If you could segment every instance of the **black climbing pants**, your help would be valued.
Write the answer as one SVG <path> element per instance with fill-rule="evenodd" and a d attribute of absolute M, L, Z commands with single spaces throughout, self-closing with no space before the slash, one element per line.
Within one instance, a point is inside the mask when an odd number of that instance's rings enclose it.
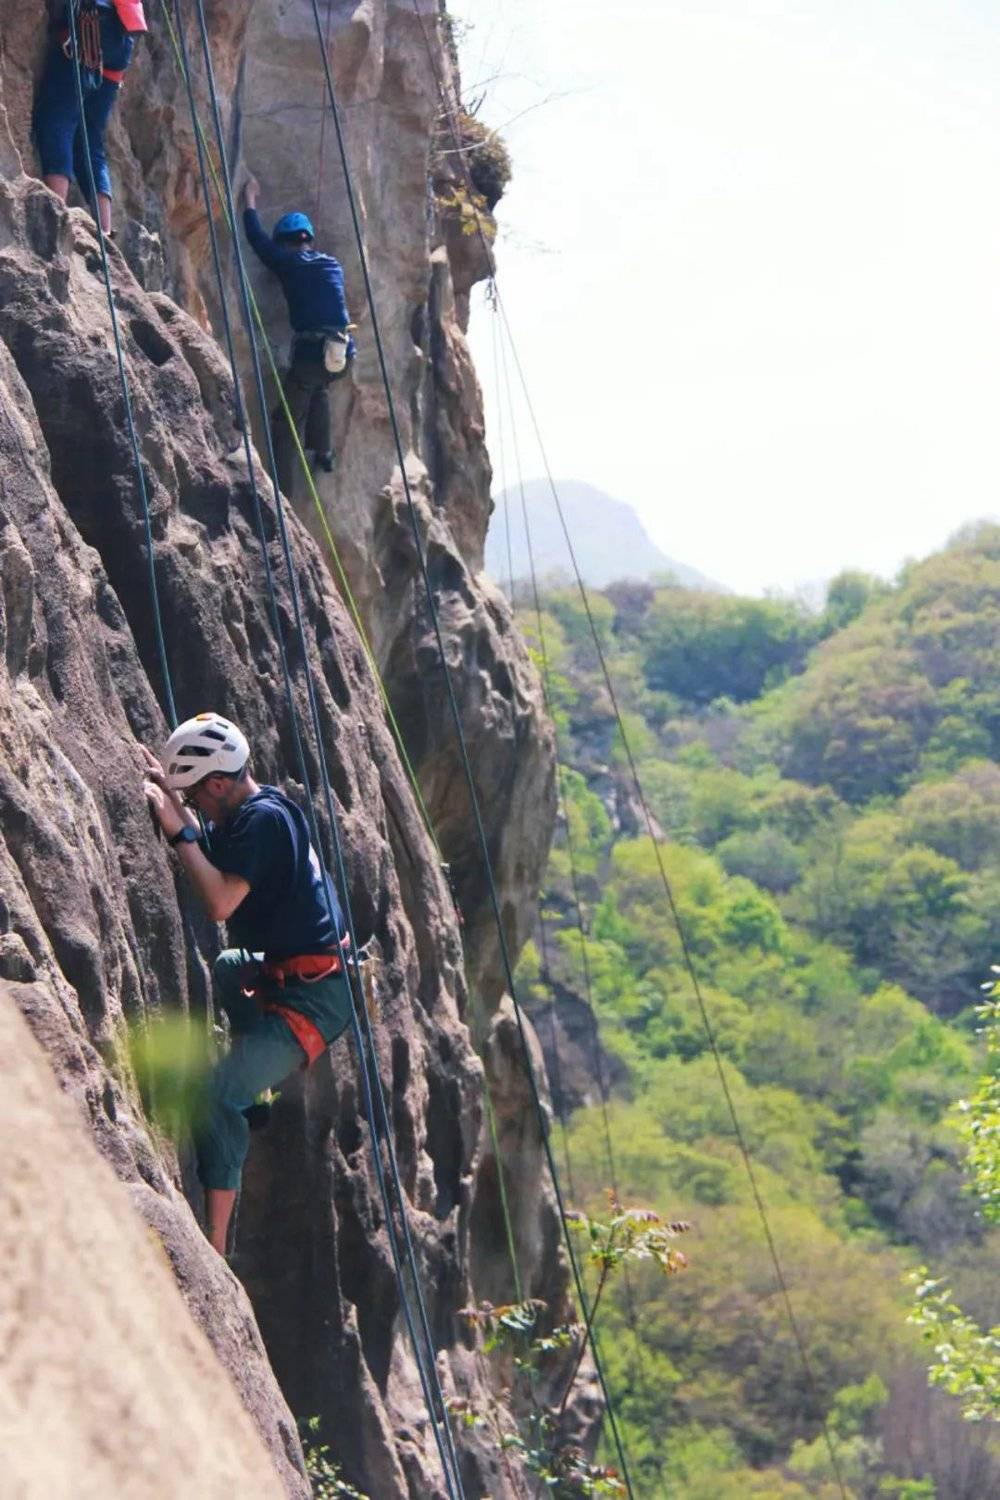
<path fill-rule="evenodd" d="M 290 416 L 303 448 L 314 452 L 318 457 L 332 452 L 332 422 L 330 400 L 330 387 L 333 377 L 324 369 L 321 358 L 313 358 L 302 352 L 302 346 L 295 346 L 291 363 L 281 382 Z M 299 463 L 298 449 L 284 407 L 280 400 L 272 414 L 272 436 L 280 489 L 287 496 L 293 499 L 295 478 Z"/>

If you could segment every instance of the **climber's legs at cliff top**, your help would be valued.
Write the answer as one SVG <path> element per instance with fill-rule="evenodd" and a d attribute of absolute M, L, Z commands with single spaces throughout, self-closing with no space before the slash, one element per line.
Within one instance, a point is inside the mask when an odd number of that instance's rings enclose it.
<path fill-rule="evenodd" d="M 54 39 L 35 102 L 34 129 L 45 184 L 66 202 L 71 180 L 76 179 L 85 197 L 90 198 L 90 178 L 84 153 L 84 133 L 80 125 L 75 63 L 65 56 L 61 42 L 66 24 Z M 104 143 L 105 131 L 122 84 L 104 77 L 99 88 L 84 92 L 84 110 L 101 228 L 110 234 L 112 190 Z M 124 30 L 114 10 L 102 8 L 99 13 L 104 67 L 113 72 L 125 72 L 134 52 L 134 37 Z"/>
<path fill-rule="evenodd" d="M 244 1112 L 262 1091 L 279 1084 L 305 1063 L 305 1053 L 283 1017 L 262 1011 L 255 997 L 244 992 L 250 955 L 241 949 L 229 949 L 220 954 L 213 968 L 213 986 L 217 1003 L 226 1011 L 231 1027 L 231 1047 L 209 1076 L 204 1116 L 196 1131 L 195 1142 L 199 1176 L 206 1191 L 207 1232 L 211 1244 L 221 1254 L 225 1254 L 227 1231 L 249 1144 L 249 1125 Z M 342 974 L 307 982 L 288 979 L 274 999 L 295 1009 L 307 990 L 307 1004 L 323 1012 L 322 1035 L 331 1042 L 345 1030 L 350 1020 L 350 997 Z"/>

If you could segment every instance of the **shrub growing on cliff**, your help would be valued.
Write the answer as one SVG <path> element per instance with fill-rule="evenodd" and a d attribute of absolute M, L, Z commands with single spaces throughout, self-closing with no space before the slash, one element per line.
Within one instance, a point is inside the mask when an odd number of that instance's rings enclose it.
<path fill-rule="evenodd" d="M 613 1193 L 606 1194 L 612 1211 L 606 1222 L 579 1212 L 570 1215 L 567 1224 L 583 1238 L 581 1263 L 597 1272 L 586 1324 L 563 1324 L 537 1336 L 536 1324 L 547 1305 L 538 1298 L 497 1307 L 488 1302 L 464 1309 L 461 1315 L 480 1335 L 482 1356 L 499 1356 L 512 1378 L 505 1395 L 513 1400 L 513 1409 L 502 1412 L 496 1400 L 482 1412 L 462 1397 L 449 1402 L 449 1412 L 460 1425 L 491 1431 L 502 1456 L 516 1456 L 526 1473 L 535 1477 L 552 1500 L 578 1500 L 601 1496 L 623 1500 L 627 1488 L 614 1467 L 592 1461 L 564 1429 L 567 1411 L 605 1292 L 616 1276 L 628 1266 L 652 1268 L 669 1277 L 685 1268 L 687 1261 L 672 1242 L 692 1227 L 685 1221 L 669 1222 L 650 1209 L 623 1209 Z M 544 1409 L 537 1396 L 542 1367 L 564 1351 L 571 1355 L 558 1409 Z"/>
<path fill-rule="evenodd" d="M 476 192 L 482 196 L 488 209 L 492 212 L 509 184 L 512 173 L 512 164 L 508 148 L 498 133 L 490 129 L 464 108 L 457 112 L 454 122 L 459 144 Z"/>
<path fill-rule="evenodd" d="M 306 1470 L 310 1483 L 314 1500 L 369 1500 L 367 1496 L 342 1478 L 339 1464 L 329 1459 L 329 1446 L 319 1442 L 319 1418 L 315 1416 L 299 1420 L 298 1426 L 306 1464 Z"/>

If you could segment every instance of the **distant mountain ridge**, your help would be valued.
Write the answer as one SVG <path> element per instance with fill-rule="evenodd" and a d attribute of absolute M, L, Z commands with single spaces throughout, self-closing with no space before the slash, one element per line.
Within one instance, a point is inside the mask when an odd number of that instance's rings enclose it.
<path fill-rule="evenodd" d="M 587 483 L 576 480 L 556 480 L 556 486 L 584 582 L 597 589 L 622 579 L 646 580 L 669 575 L 684 586 L 725 592 L 720 586 L 695 569 L 666 555 L 651 541 L 633 507 Z M 520 489 L 509 487 L 496 496 L 485 547 L 485 568 L 501 585 L 507 581 L 512 568 L 515 581 L 530 574 L 529 556 L 522 515 Z M 572 568 L 566 544 L 547 479 L 533 479 L 523 485 L 529 514 L 535 566 L 539 577 L 571 573 Z M 510 531 L 510 559 L 508 553 L 505 505 L 509 507 Z"/>

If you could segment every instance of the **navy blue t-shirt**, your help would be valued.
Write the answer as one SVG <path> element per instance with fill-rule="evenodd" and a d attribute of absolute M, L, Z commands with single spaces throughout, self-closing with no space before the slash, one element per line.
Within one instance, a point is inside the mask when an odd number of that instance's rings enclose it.
<path fill-rule="evenodd" d="M 333 884 L 311 844 L 308 824 L 302 810 L 276 787 L 264 785 L 244 801 L 230 821 L 210 828 L 210 860 L 219 870 L 246 879 L 251 889 L 227 921 L 230 945 L 278 959 L 300 954 L 319 953 L 336 946 L 345 928 Z"/>

